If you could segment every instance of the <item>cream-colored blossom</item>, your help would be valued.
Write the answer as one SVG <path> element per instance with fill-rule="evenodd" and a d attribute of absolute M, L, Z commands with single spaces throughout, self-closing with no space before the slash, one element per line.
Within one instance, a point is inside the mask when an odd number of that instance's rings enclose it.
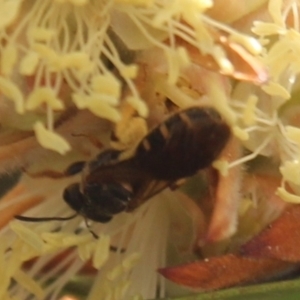
<path fill-rule="evenodd" d="M 239 224 L 245 217 L 248 225 L 258 202 L 255 192 L 248 193 L 246 171 L 263 155 L 275 169 L 274 173 L 281 185 L 276 192 L 286 202 L 300 202 L 300 176 L 298 170 L 300 153 L 299 130 L 299 76 L 300 64 L 299 1 L 258 0 L 249 7 L 246 1 L 231 0 L 229 7 L 239 8 L 224 18 L 220 1 L 196 0 L 7 0 L 0 1 L 0 173 L 25 168 L 20 182 L 1 202 L 0 211 L 3 215 L 2 231 L 0 235 L 0 264 L 3 271 L 0 276 L 0 299 L 57 299 L 63 287 L 87 265 L 92 265 L 95 281 L 86 299 L 150 299 L 169 296 L 173 293 L 155 270 L 168 265 L 195 259 L 194 245 L 203 257 L 224 251 L 218 245 L 213 249 L 203 237 L 208 232 L 207 239 L 218 241 L 247 233 L 255 234 L 284 209 L 284 205 L 263 214 L 265 219 L 253 230 Z M 201 201 L 195 203 L 192 198 L 198 199 L 199 195 L 189 196 L 165 190 L 133 212 L 120 214 L 106 224 L 87 222 L 79 215 L 70 220 L 33 223 L 14 221 L 7 227 L 8 219 L 20 214 L 36 217 L 69 217 L 74 213 L 63 200 L 63 192 L 69 184 L 81 181 L 87 173 L 87 167 L 82 175 L 60 178 L 70 164 L 77 161 L 88 161 L 104 149 L 111 148 L 127 150 L 123 157 L 134 154 L 134 148 L 145 135 L 174 111 L 194 105 L 214 107 L 231 127 L 234 149 L 226 149 L 212 166 L 218 171 L 219 181 L 216 188 L 216 208 L 205 208 Z M 51 175 L 57 179 L 42 178 L 33 174 Z M 259 183 L 253 183 L 253 190 L 259 190 Z M 232 207 L 233 211 L 222 209 L 222 205 Z M 240 246 L 234 240 L 230 249 Z M 229 180 L 233 188 L 227 188 Z M 32 265 L 25 264 L 31 259 Z"/>

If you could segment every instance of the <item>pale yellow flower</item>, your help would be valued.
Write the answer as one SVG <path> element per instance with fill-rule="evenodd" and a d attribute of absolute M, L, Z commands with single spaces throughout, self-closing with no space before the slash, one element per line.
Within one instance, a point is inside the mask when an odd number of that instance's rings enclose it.
<path fill-rule="evenodd" d="M 88 264 L 93 266 L 95 279 L 86 299 L 91 300 L 149 299 L 183 293 L 168 284 L 157 273 L 157 269 L 196 258 L 195 244 L 203 257 L 222 252 L 224 244 L 206 245 L 208 241 L 226 240 L 226 246 L 236 249 L 242 242 L 235 240 L 228 246 L 228 238 L 245 234 L 250 237 L 280 214 L 286 205 L 279 205 L 269 211 L 257 210 L 263 217 L 255 229 L 249 230 L 255 205 L 260 202 L 254 185 L 253 190 L 244 185 L 245 169 L 263 155 L 282 183 L 277 192 L 285 202 L 300 202 L 300 175 L 299 167 L 300 147 L 299 99 L 299 6 L 298 1 L 261 0 L 253 1 L 230 1 L 224 11 L 224 1 L 188 0 L 0 0 L 0 169 L 2 173 L 26 169 L 19 182 L 4 198 L 0 205 L 2 230 L 0 234 L 0 299 L 58 299 L 64 286 Z M 173 111 L 196 105 L 211 106 L 219 112 L 231 128 L 232 138 L 221 157 L 212 164 L 221 177 L 216 196 L 216 206 L 214 212 L 191 200 L 196 195 L 167 190 L 160 193 L 131 213 L 121 213 L 107 224 L 93 223 L 90 229 L 100 237 L 96 240 L 80 215 L 69 221 L 30 223 L 9 220 L 20 214 L 36 217 L 66 217 L 74 213 L 62 199 L 63 190 L 70 184 L 81 180 L 81 175 L 59 179 L 41 178 L 28 175 L 46 171 L 63 172 L 72 162 L 91 159 L 104 149 L 132 150 L 147 133 Z M 245 216 L 247 226 L 239 225 Z M 197 185 L 200 178 L 195 178 L 191 185 Z M 224 206 L 233 210 L 224 211 Z"/>

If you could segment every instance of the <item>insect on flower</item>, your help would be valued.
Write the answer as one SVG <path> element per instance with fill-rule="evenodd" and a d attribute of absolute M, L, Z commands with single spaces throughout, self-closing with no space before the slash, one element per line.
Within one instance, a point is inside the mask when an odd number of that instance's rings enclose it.
<path fill-rule="evenodd" d="M 191 176 L 201 169 L 208 167 L 219 155 L 229 139 L 230 129 L 215 109 L 207 107 L 191 107 L 177 112 L 161 123 L 143 138 L 128 158 L 127 152 L 111 149 L 103 151 L 94 159 L 88 162 L 77 162 L 71 165 L 61 176 L 70 176 L 83 171 L 82 181 L 68 186 L 64 192 L 63 197 L 67 204 L 77 213 L 67 218 L 33 218 L 21 216 L 16 216 L 17 219 L 25 221 L 40 221 L 63 220 L 69 219 L 81 214 L 84 218 L 103 223 L 110 221 L 114 215 L 124 211 L 132 211 L 153 196 L 167 187 L 175 188 L 178 181 Z M 47 170 L 42 174 L 47 175 Z"/>

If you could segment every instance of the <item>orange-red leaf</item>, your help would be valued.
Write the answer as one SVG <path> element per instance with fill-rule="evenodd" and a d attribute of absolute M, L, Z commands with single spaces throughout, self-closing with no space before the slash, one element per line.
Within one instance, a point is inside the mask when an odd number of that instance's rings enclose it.
<path fill-rule="evenodd" d="M 300 206 L 294 206 L 291 207 L 283 213 L 281 217 L 280 217 L 270 225 L 260 234 L 242 247 L 242 253 L 247 255 L 256 256 L 261 256 L 278 259 L 286 261 L 295 262 L 300 262 Z"/>
<path fill-rule="evenodd" d="M 229 254 L 223 256 L 215 257 L 179 266 L 165 268 L 158 270 L 162 275 L 168 279 L 178 284 L 194 289 L 209 290 L 213 290 L 249 282 L 253 282 L 272 277 L 279 273 L 289 269 L 292 265 L 292 264 L 273 259 L 243 257 L 237 255 Z"/>

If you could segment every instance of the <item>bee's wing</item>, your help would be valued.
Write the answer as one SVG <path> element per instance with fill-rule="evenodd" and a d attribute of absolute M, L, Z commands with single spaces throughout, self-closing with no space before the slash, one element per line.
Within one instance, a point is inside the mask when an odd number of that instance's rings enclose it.
<path fill-rule="evenodd" d="M 118 182 L 122 182 L 127 184 L 132 188 L 133 196 L 131 200 L 128 205 L 127 211 L 131 211 L 143 204 L 146 201 L 174 183 L 174 181 L 157 179 L 152 175 L 146 171 L 133 164 L 131 160 L 120 162 L 112 166 L 111 170 L 113 174 L 112 178 Z"/>
<path fill-rule="evenodd" d="M 166 188 L 172 185 L 173 182 L 169 181 L 159 180 L 149 178 L 143 182 L 141 182 L 140 186 L 136 189 L 134 197 L 130 202 L 128 206 L 128 211 L 132 211 L 133 210 L 141 205 L 149 199 L 157 194 Z"/>
<path fill-rule="evenodd" d="M 90 174 L 89 173 L 88 180 L 89 183 L 95 183 L 114 182 L 123 183 L 130 187 L 133 193 L 133 199 L 129 202 L 127 211 L 131 211 L 142 204 L 150 198 L 154 196 L 161 191 L 173 184 L 173 181 L 164 180 L 156 179 L 147 172 L 142 169 L 138 168 L 133 164 L 131 160 L 126 161 L 122 161 L 108 166 L 102 167 Z"/>

